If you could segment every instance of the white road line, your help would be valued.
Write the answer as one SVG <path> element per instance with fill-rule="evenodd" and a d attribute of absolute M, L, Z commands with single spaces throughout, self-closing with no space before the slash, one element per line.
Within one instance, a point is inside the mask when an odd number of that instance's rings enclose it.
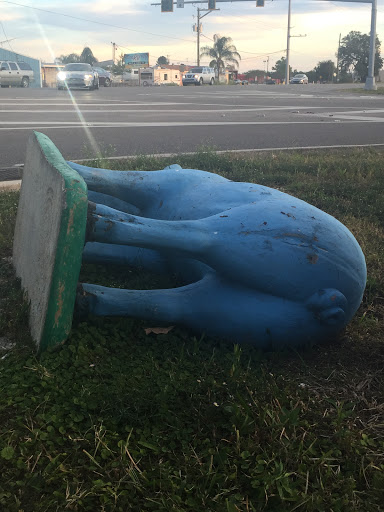
<path fill-rule="evenodd" d="M 37 121 L 0 121 L 0 125 L 10 125 L 8 126 L 24 125 L 25 129 L 29 129 L 31 126 L 58 127 L 95 127 L 166 127 L 217 126 L 261 125 L 282 125 L 281 120 L 277 121 L 218 121 L 194 121 L 182 122 L 180 121 L 168 122 L 107 122 L 100 121 L 81 123 L 83 122 L 67 121 L 43 121 L 40 126 Z M 317 121 L 288 121 L 284 122 L 284 125 L 299 124 L 303 125 L 308 124 L 334 124 L 336 120 L 322 121 L 315 120 Z"/>
<path fill-rule="evenodd" d="M 192 108 L 188 109 L 150 109 L 146 110 L 140 109 L 121 109 L 117 110 L 105 109 L 81 109 L 81 113 L 118 113 L 122 112 L 135 113 L 146 113 L 150 114 L 154 112 L 167 113 L 214 113 L 231 112 L 235 113 L 240 112 L 278 111 L 286 110 L 311 109 L 320 109 L 325 107 L 315 107 L 281 106 L 254 107 L 250 108 L 244 105 L 237 105 L 230 108 L 208 109 L 196 109 Z M 77 113 L 76 109 L 71 110 L 65 109 L 57 109 L 53 110 L 41 109 L 28 109 L 24 110 L 18 109 L 0 109 L 0 113 L 42 113 L 46 114 L 55 113 Z M 308 114 L 308 112 L 299 112 L 303 114 Z M 328 111 L 323 114 L 328 116 Z M 345 114 L 350 112 L 347 111 L 342 113 Z M 320 113 L 316 115 L 323 115 Z"/>
<path fill-rule="evenodd" d="M 371 113 L 384 113 L 384 108 L 380 108 L 382 109 L 372 109 L 356 110 L 352 110 L 347 113 L 352 114 Z M 345 112 L 334 112 L 333 114 L 335 115 L 340 114 L 345 114 Z"/>
<path fill-rule="evenodd" d="M 35 106 L 33 105 L 43 106 L 43 105 L 48 107 L 53 106 L 66 106 L 64 105 L 72 106 L 102 106 L 115 107 L 122 106 L 126 107 L 131 106 L 159 106 L 166 105 L 164 106 L 182 105 L 186 105 L 190 104 L 195 106 L 197 104 L 193 102 L 168 102 L 128 103 L 116 103 L 112 104 L 106 103 L 84 103 L 72 102 L 67 100 L 67 103 L 49 103 L 51 104 L 34 102 L 28 103 L 24 103 L 23 106 Z M 18 102 L 10 103 L 12 102 L 4 102 L 0 104 L 0 105 L 9 106 L 18 105 Z M 216 104 L 212 103 L 209 103 L 211 104 L 206 104 L 212 106 Z M 206 105 L 200 103 L 197 105 Z M 225 106 L 229 106 L 226 103 Z"/>
<path fill-rule="evenodd" d="M 35 98 L 37 99 L 31 98 L 22 98 L 20 97 L 10 98 L 10 101 L 59 101 L 69 101 L 69 96 L 61 98 L 56 97 L 52 98 Z M 121 99 L 115 100 L 110 100 L 103 98 L 103 101 L 110 102 L 117 102 L 122 101 Z M 94 98 L 91 99 L 94 100 Z M 7 101 L 7 99 L 4 100 Z"/>
<path fill-rule="evenodd" d="M 357 116 L 346 114 L 347 115 L 335 114 L 332 116 L 338 118 L 336 119 L 352 120 L 368 122 L 384 122 L 384 118 L 382 117 L 377 117 L 371 116 L 373 117 L 365 116 Z"/>
<path fill-rule="evenodd" d="M 27 106 L 44 106 L 49 107 L 56 106 L 63 107 L 67 106 L 71 107 L 76 105 L 78 107 L 135 107 L 144 106 L 148 107 L 157 106 L 185 106 L 190 105 L 199 107 L 203 106 L 229 107 L 235 109 L 239 107 L 250 108 L 254 108 L 258 105 L 252 104 L 244 104 L 228 105 L 228 103 L 213 103 L 177 102 L 168 103 L 170 102 L 134 103 L 116 103 L 112 105 L 103 103 L 74 103 L 70 102 L 64 103 L 53 103 L 49 104 L 43 103 L 25 103 L 21 105 L 17 102 L 12 103 L 0 103 L 0 107 L 11 107 L 18 106 L 22 107 Z M 301 104 L 299 105 L 264 105 L 259 108 L 274 109 L 316 109 L 325 108 L 329 109 L 336 108 L 340 108 L 340 106 L 306 106 Z M 43 111 L 50 112 L 47 109 Z"/>

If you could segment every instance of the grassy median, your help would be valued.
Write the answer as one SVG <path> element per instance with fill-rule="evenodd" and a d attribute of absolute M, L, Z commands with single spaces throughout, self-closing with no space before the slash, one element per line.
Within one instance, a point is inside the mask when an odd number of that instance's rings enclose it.
<path fill-rule="evenodd" d="M 146 334 L 145 327 L 157 327 L 134 319 L 95 319 L 75 325 L 66 345 L 36 358 L 28 332 L 26 307 L 11 265 L 12 237 L 18 198 L 16 193 L 0 193 L 0 344 L 3 348 L 0 357 L 0 509 L 8 512 L 97 511 L 219 511 L 383 511 L 384 496 L 384 174 L 383 153 L 367 150 L 308 152 L 282 152 L 253 155 L 220 155 L 205 149 L 194 155 L 160 159 L 141 157 L 121 163 L 96 162 L 120 169 L 160 169 L 171 163 L 216 172 L 233 180 L 261 183 L 291 193 L 335 216 L 353 232 L 366 256 L 369 280 L 360 310 L 338 340 L 300 350 L 269 353 L 194 334 L 180 326 L 165 334 Z M 130 269 L 86 265 L 82 271 L 82 280 L 115 286 L 138 288 L 164 286 L 162 278 L 138 274 Z"/>

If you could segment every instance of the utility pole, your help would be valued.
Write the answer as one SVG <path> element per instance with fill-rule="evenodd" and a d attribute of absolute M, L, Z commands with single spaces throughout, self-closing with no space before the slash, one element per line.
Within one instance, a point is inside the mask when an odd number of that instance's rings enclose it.
<path fill-rule="evenodd" d="M 200 22 L 200 20 L 212 12 L 213 9 L 207 9 L 202 9 L 198 7 L 197 10 L 197 26 L 196 24 L 197 30 L 197 66 L 200 66 L 200 34 L 202 26 Z M 202 15 L 199 13 L 203 11 L 208 11 L 204 14 Z M 218 9 L 214 9 L 215 10 L 220 10 Z"/>
<path fill-rule="evenodd" d="M 338 47 L 337 58 L 336 81 L 337 84 L 339 81 L 339 66 L 340 50 L 341 38 L 341 34 L 340 32 L 339 37 Z"/>
<path fill-rule="evenodd" d="M 301 35 L 293 36 L 290 34 L 291 24 L 291 0 L 289 0 L 288 9 L 288 21 L 287 36 L 287 40 L 286 61 L 286 68 L 285 81 L 285 85 L 289 85 L 290 73 L 289 67 L 290 45 L 290 38 L 293 37 L 306 37 L 306 33 L 305 35 Z"/>
<path fill-rule="evenodd" d="M 286 60 L 285 86 L 289 83 L 289 73 L 290 75 L 289 66 L 290 46 L 290 29 L 291 9 L 291 0 L 289 0 L 288 9 L 288 18 L 287 39 Z"/>
<path fill-rule="evenodd" d="M 112 55 L 113 65 L 115 65 L 116 59 L 116 47 L 117 47 L 116 43 L 112 42 L 111 41 L 112 47 Z"/>
<path fill-rule="evenodd" d="M 200 8 L 197 8 L 197 66 L 200 66 L 200 26 Z"/>
<path fill-rule="evenodd" d="M 374 72 L 374 68 L 376 49 L 376 28 L 377 6 L 377 0 L 372 0 L 371 20 L 370 43 L 369 59 L 368 68 L 368 75 L 366 79 L 365 86 L 365 90 L 377 90 L 377 85 L 376 87 Z"/>

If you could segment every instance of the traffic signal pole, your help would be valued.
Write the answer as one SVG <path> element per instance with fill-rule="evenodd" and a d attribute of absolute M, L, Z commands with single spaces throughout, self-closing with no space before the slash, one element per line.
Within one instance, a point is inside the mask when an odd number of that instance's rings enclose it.
<path fill-rule="evenodd" d="M 372 4 L 371 17 L 370 43 L 369 56 L 368 69 L 368 73 L 365 84 L 365 90 L 377 90 L 374 73 L 374 67 L 376 51 L 376 29 L 377 7 L 377 0 L 325 0 L 326 1 L 348 2 L 351 3 L 368 3 Z M 324 0 L 318 0 L 323 2 Z"/>
<path fill-rule="evenodd" d="M 177 8 L 184 8 L 184 4 L 199 4 L 203 3 L 208 5 L 208 9 L 204 9 L 197 7 L 197 66 L 200 66 L 200 33 L 201 27 L 200 20 L 211 12 L 215 10 L 221 10 L 216 8 L 216 2 L 234 2 L 255 1 L 255 0 L 176 0 L 176 3 L 172 0 L 161 0 L 161 3 L 152 3 L 151 5 L 155 6 L 160 5 L 161 7 L 161 11 L 165 13 L 172 12 L 175 4 Z M 257 7 L 264 7 L 265 0 L 256 0 L 256 6 Z M 203 11 L 208 11 L 203 16 L 199 13 Z"/>

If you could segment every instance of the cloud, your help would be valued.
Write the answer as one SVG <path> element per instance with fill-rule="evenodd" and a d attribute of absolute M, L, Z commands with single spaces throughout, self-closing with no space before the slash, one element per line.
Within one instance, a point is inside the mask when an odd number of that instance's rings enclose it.
<path fill-rule="evenodd" d="M 12 43 L 15 51 L 51 61 L 52 53 L 49 48 L 56 54 L 80 53 L 86 44 L 90 47 L 99 60 L 110 59 L 112 54 L 111 41 L 118 43 L 118 53 L 149 52 L 151 64 L 161 55 L 169 55 L 171 62 L 196 63 L 196 34 L 192 32 L 192 26 L 195 22 L 196 5 L 186 4 L 185 9 L 175 9 L 174 13 L 161 14 L 159 6 L 151 6 L 149 0 L 71 0 L 67 3 L 57 0 L 18 0 L 22 3 L 53 12 L 49 13 L 0 2 L 2 19 L 8 38 L 18 37 Z M 242 55 L 241 71 L 263 66 L 263 60 L 270 55 L 270 66 L 286 52 L 288 0 L 267 1 L 264 8 L 256 8 L 253 2 L 218 3 L 220 10 L 203 18 L 203 35 L 211 39 L 201 38 L 201 46 L 214 44 L 211 40 L 215 33 L 232 37 L 234 43 Z M 291 42 L 291 60 L 293 68 L 311 70 L 319 60 L 335 59 L 339 35 L 346 36 L 352 29 L 368 34 L 370 30 L 370 4 L 345 4 L 322 1 L 295 0 L 292 4 L 292 35 L 307 34 L 306 38 L 292 37 Z M 379 16 L 377 26 L 378 37 L 384 26 Z M 77 20 L 64 14 L 89 20 Z"/>

